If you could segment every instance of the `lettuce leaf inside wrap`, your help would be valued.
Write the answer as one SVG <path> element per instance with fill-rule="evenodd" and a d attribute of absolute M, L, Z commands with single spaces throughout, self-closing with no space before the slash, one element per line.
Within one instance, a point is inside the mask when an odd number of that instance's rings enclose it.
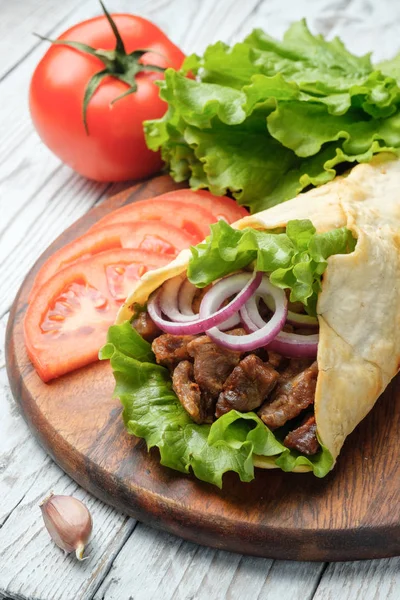
<path fill-rule="evenodd" d="M 196 425 L 183 408 L 173 390 L 170 374 L 167 369 L 156 364 L 151 348 L 132 327 L 129 322 L 109 327 L 107 344 L 100 350 L 99 358 L 110 360 L 116 382 L 114 397 L 119 398 L 124 408 L 123 417 L 128 432 L 146 440 L 148 448 L 158 447 L 161 457 L 161 464 L 184 473 L 192 471 L 197 478 L 221 487 L 223 474 L 228 471 L 235 471 L 243 482 L 254 480 L 253 456 L 270 457 L 283 471 L 291 471 L 298 466 L 308 466 L 319 477 L 324 477 L 332 467 L 334 461 L 325 446 L 314 456 L 307 458 L 285 447 L 254 413 L 229 412 L 210 425 Z"/>
<path fill-rule="evenodd" d="M 192 254 L 188 269 L 188 279 L 198 287 L 204 287 L 215 280 L 241 269 L 254 262 L 254 270 L 270 273 L 270 280 L 275 286 L 290 290 L 290 301 L 295 302 L 302 302 L 307 312 L 312 315 L 316 315 L 317 296 L 321 288 L 321 277 L 327 266 L 327 260 L 331 255 L 353 252 L 356 242 L 350 230 L 345 227 L 335 229 L 319 235 L 310 220 L 289 220 L 285 232 L 265 232 L 247 228 L 241 231 L 235 229 L 222 220 L 211 225 L 211 234 L 203 243 L 191 248 Z"/>

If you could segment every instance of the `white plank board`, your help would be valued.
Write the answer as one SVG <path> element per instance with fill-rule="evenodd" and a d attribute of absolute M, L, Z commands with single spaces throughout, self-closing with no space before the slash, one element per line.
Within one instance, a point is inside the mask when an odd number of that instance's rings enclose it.
<path fill-rule="evenodd" d="M 60 4 L 59 0 L 29 0 L 15 1 L 8 2 L 1 1 L 0 38 L 0 81 L 13 68 L 35 47 L 39 45 L 39 41 L 32 33 L 36 32 L 46 36 L 50 36 L 57 23 L 61 21 L 80 4 L 79 0 L 64 0 Z"/>
<path fill-rule="evenodd" d="M 3 595 L 30 600 L 85 600 L 90 599 L 134 527 L 135 522 L 102 503 L 83 491 L 53 463 L 48 459 L 37 472 L 35 480 L 21 501 L 9 517 L 0 530 L 0 590 Z M 92 513 L 94 525 L 93 535 L 87 550 L 88 560 L 80 563 L 71 555 L 66 555 L 54 545 L 44 527 L 39 506 L 41 500 L 51 491 L 61 494 L 72 495 L 82 500 Z"/>
<path fill-rule="evenodd" d="M 310 28 L 313 33 L 321 33 L 331 39 L 336 36 L 340 37 L 350 51 L 359 55 L 373 51 L 373 59 L 377 61 L 392 57 L 400 51 L 399 25 L 400 21 L 400 3 L 392 0 L 381 0 L 377 2 L 370 2 L 363 0 L 319 0 L 317 4 L 314 0 L 282 0 L 259 2 L 256 9 L 252 14 L 233 35 L 234 41 L 242 40 L 253 28 L 263 28 L 272 36 L 280 38 L 292 22 L 305 18 Z"/>
<path fill-rule="evenodd" d="M 148 600 L 152 598 L 159 600 L 188 600 L 192 598 L 199 600 L 219 599 L 242 600 L 246 598 L 256 598 L 268 600 L 290 600 L 294 598 L 311 599 L 324 563 L 310 563 L 277 561 L 240 555 L 198 546 L 162 532 L 156 532 L 146 526 L 139 524 L 115 560 L 111 570 L 95 596 L 95 600 L 118 600 L 131 597 L 137 600 Z"/>
<path fill-rule="evenodd" d="M 347 563 L 330 563 L 315 593 L 314 600 L 398 600 L 400 596 L 400 558 L 393 558 L 384 560 L 362 561 Z"/>
<path fill-rule="evenodd" d="M 259 0 L 220 0 L 216 2 L 213 0 L 204 0 L 199 4 L 199 9 L 196 13 L 195 17 L 188 28 L 182 41 L 182 48 L 187 54 L 203 52 L 207 45 L 221 40 L 226 42 L 229 41 L 236 32 L 249 18 L 255 11 L 260 2 Z"/>
<path fill-rule="evenodd" d="M 108 188 L 107 184 L 94 184 L 74 174 L 67 167 L 63 166 L 53 173 L 45 184 L 36 191 L 20 209 L 18 217 L 13 219 L 4 230 L 0 240 L 0 277 L 9 284 L 0 288 L 0 314 L 8 309 L 14 297 L 27 272 L 39 256 L 56 237 L 78 218 L 87 212 Z"/>
<path fill-rule="evenodd" d="M 0 449 L 0 528 L 25 495 L 36 476 L 37 470 L 41 468 L 45 462 L 51 462 L 38 447 L 19 411 L 11 395 L 7 380 L 5 367 L 4 338 L 8 314 L 0 320 L 0 400 L 1 404 L 0 437 L 1 442 Z"/>

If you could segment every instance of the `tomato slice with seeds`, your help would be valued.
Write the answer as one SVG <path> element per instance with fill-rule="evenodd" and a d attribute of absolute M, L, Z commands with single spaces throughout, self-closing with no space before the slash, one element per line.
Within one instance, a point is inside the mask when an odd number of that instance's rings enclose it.
<path fill-rule="evenodd" d="M 160 196 L 153 199 L 139 201 L 117 209 L 106 215 L 97 222 L 89 231 L 96 230 L 101 227 L 117 223 L 125 223 L 133 221 L 142 220 L 161 221 L 164 223 L 168 223 L 184 231 L 202 241 L 209 233 L 209 225 L 217 220 L 213 213 L 201 206 L 196 204 L 192 204 L 188 205 L 180 201 L 168 200 L 167 202 L 162 198 L 165 196 Z"/>
<path fill-rule="evenodd" d="M 140 263 L 124 264 L 118 263 L 116 264 L 107 264 L 105 271 L 109 292 L 116 301 L 122 303 L 127 297 L 132 290 L 132 283 L 137 280 L 149 270 L 149 265 L 145 265 Z M 160 259 L 157 264 L 150 265 L 153 269 L 168 263 L 170 261 L 164 255 L 156 254 Z"/>
<path fill-rule="evenodd" d="M 169 262 L 170 256 L 132 249 L 116 249 L 102 252 L 68 266 L 58 272 L 42 285 L 30 302 L 24 320 L 25 341 L 28 354 L 42 380 L 46 382 L 97 360 L 99 348 L 105 343 L 108 327 L 114 322 L 118 309 L 130 291 L 135 281 L 148 270 L 160 267 Z"/>
<path fill-rule="evenodd" d="M 137 222 L 121 224 L 121 223 L 114 224 L 91 231 L 56 251 L 41 267 L 36 277 L 30 295 L 31 299 L 41 286 L 61 269 L 79 260 L 113 248 L 135 248 L 167 255 L 169 262 L 183 249 L 202 240 L 202 237 L 194 237 L 172 225 L 161 223 L 157 221 L 137 221 Z"/>

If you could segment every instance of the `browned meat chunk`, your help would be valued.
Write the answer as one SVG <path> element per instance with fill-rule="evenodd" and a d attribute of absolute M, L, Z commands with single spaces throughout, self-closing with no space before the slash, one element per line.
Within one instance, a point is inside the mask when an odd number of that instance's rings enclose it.
<path fill-rule="evenodd" d="M 198 384 L 193 381 L 193 365 L 188 361 L 181 361 L 175 369 L 172 376 L 173 384 L 173 388 L 185 410 L 196 423 L 200 424 L 204 422 L 205 413 L 201 396 L 201 392 Z"/>
<path fill-rule="evenodd" d="M 190 360 L 190 356 L 188 352 L 188 344 L 194 340 L 196 336 L 180 336 L 169 334 L 162 334 L 152 342 L 152 349 L 156 357 L 157 363 L 167 367 L 172 370 L 177 366 L 180 361 Z"/>
<path fill-rule="evenodd" d="M 150 317 L 146 310 L 139 313 L 138 317 L 132 321 L 132 326 L 146 341 L 151 342 L 158 336 L 159 336 L 161 332 L 159 328 L 155 324 Z"/>
<path fill-rule="evenodd" d="M 230 330 L 229 330 L 225 332 L 231 335 L 240 336 L 246 335 L 247 333 L 245 329 L 241 327 L 237 327 L 237 328 Z"/>
<path fill-rule="evenodd" d="M 216 416 L 217 418 L 233 409 L 246 412 L 259 407 L 274 387 L 279 379 L 279 375 L 275 369 L 267 363 L 265 363 L 255 355 L 251 354 L 242 360 L 234 369 L 226 380 L 216 406 Z"/>
<path fill-rule="evenodd" d="M 263 405 L 258 413 L 260 417 L 269 428 L 274 429 L 282 426 L 289 420 L 296 417 L 306 408 L 314 402 L 315 392 L 318 370 L 317 364 L 315 361 L 312 365 L 293 377 L 281 375 L 281 381 L 275 391 L 272 401 L 268 401 Z"/>
<path fill-rule="evenodd" d="M 268 350 L 268 361 L 273 368 L 278 369 L 287 363 L 287 359 L 281 355 L 275 352 Z"/>
<path fill-rule="evenodd" d="M 292 358 L 294 359 L 289 359 L 289 361 L 286 365 L 280 376 L 280 383 L 287 381 L 297 375 L 304 371 L 311 366 L 313 361 L 310 359 L 299 359 L 301 358 L 296 359 Z"/>
<path fill-rule="evenodd" d="M 309 455 L 313 455 L 317 453 L 320 447 L 316 434 L 316 424 L 314 415 L 308 415 L 301 425 L 286 436 L 283 443 L 286 447 L 296 450 L 302 454 Z"/>
<path fill-rule="evenodd" d="M 238 364 L 240 360 L 240 353 L 228 350 L 219 346 L 212 342 L 208 336 L 200 336 L 189 343 L 187 348 L 190 356 L 194 358 L 194 378 L 204 393 L 216 399 L 222 390 L 223 385 L 226 379 Z"/>
<path fill-rule="evenodd" d="M 202 422 L 208 423 L 212 423 L 215 419 L 215 412 L 217 399 L 206 392 L 201 390 L 201 397 L 204 409 L 204 421 Z"/>

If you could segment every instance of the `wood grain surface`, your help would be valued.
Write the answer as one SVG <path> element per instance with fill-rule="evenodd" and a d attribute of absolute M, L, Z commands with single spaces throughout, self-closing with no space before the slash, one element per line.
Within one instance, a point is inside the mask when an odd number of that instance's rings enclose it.
<path fill-rule="evenodd" d="M 103 215 L 123 204 L 159 194 L 176 187 L 169 177 L 161 176 L 137 185 L 132 192 L 119 194 L 91 211 L 66 231 L 43 255 L 25 280 L 12 308 L 7 330 L 7 369 L 12 391 L 33 431 L 45 448 L 61 467 L 82 486 L 103 500 L 139 520 L 201 544 L 258 556 L 299 560 L 345 560 L 394 556 L 400 552 L 399 444 L 396 437 L 400 424 L 400 380 L 394 380 L 373 410 L 348 439 L 334 471 L 321 481 L 312 475 L 256 470 L 256 480 L 250 483 L 241 483 L 233 473 L 225 475 L 223 491 L 159 465 L 158 451 L 147 452 L 144 441 L 130 436 L 124 430 L 119 402 L 111 399 L 113 379 L 108 363 L 96 363 L 47 384 L 39 379 L 25 352 L 22 323 L 28 294 L 38 267 L 53 251 L 84 232 Z"/>

